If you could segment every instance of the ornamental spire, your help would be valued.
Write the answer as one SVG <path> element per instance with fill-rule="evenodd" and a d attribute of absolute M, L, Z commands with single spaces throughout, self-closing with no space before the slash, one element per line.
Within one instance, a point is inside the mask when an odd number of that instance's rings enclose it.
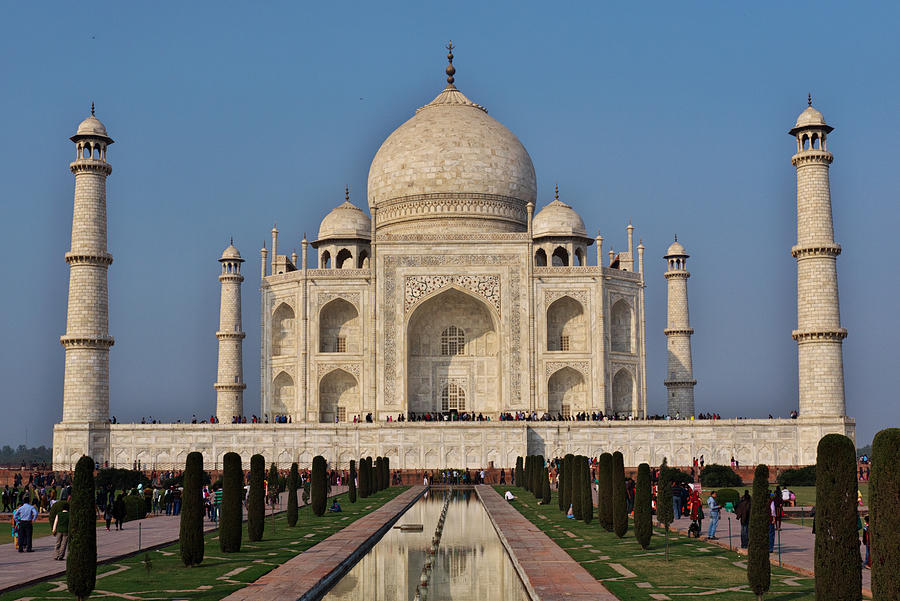
<path fill-rule="evenodd" d="M 449 51 L 447 56 L 449 63 L 446 69 L 447 81 L 449 85 L 453 85 L 455 81 L 453 77 L 456 71 L 452 63 L 454 56 L 452 52 L 454 48 L 451 40 L 445 48 Z"/>
<path fill-rule="evenodd" d="M 555 186 L 555 200 L 558 201 L 559 199 L 558 186 L 558 182 Z"/>
<path fill-rule="evenodd" d="M 808 106 L 811 107 L 811 93 L 809 93 L 808 96 Z"/>
<path fill-rule="evenodd" d="M 346 185 L 345 188 L 345 201 L 349 202 L 350 195 L 349 192 L 349 185 Z"/>
<path fill-rule="evenodd" d="M 94 116 L 95 114 L 95 106 L 93 101 L 92 100 L 91 107 L 91 116 Z"/>

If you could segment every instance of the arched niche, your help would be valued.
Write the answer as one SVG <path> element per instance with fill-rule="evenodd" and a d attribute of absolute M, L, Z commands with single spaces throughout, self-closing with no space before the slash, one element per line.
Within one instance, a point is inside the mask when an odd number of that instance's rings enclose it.
<path fill-rule="evenodd" d="M 566 248 L 562 246 L 558 246 L 553 252 L 552 257 L 552 266 L 569 266 L 569 254 Z"/>
<path fill-rule="evenodd" d="M 294 382 L 291 376 L 282 370 L 275 378 L 272 385 L 272 402 L 270 416 L 281 415 L 285 415 L 291 413 L 290 408 L 295 405 L 295 387 Z"/>
<path fill-rule="evenodd" d="M 319 351 L 328 353 L 339 352 L 356 353 L 360 352 L 360 341 L 361 337 L 359 316 L 356 307 L 347 300 L 340 298 L 336 298 L 324 305 L 319 314 Z"/>
<path fill-rule="evenodd" d="M 535 252 L 534 262 L 535 266 L 540 267 L 544 267 L 548 265 L 547 258 L 547 254 L 543 248 L 538 248 Z"/>
<path fill-rule="evenodd" d="M 564 367 L 551 375 L 548 381 L 548 412 L 555 417 L 559 414 L 568 417 L 582 411 L 587 410 L 586 393 L 586 385 L 583 375 L 578 371 L 570 367 Z"/>
<path fill-rule="evenodd" d="M 564 296 L 552 303 L 547 310 L 547 351 L 563 351 L 584 352 L 587 347 L 587 335 L 585 323 L 585 313 L 582 304 L 569 296 Z"/>
<path fill-rule="evenodd" d="M 282 355 L 291 354 L 295 349 L 295 315 L 293 309 L 286 303 L 280 303 L 273 313 L 271 331 L 272 355 Z"/>
<path fill-rule="evenodd" d="M 361 414 L 359 385 L 355 377 L 344 369 L 335 369 L 324 376 L 319 383 L 319 417 L 321 423 L 329 423 L 351 421 L 353 416 Z"/>
<path fill-rule="evenodd" d="M 634 377 L 628 369 L 622 368 L 615 374 L 612 385 L 612 410 L 614 414 L 629 414 L 633 412 L 633 400 L 635 389 Z"/>
<path fill-rule="evenodd" d="M 634 341 L 633 312 L 631 306 L 624 300 L 619 300 L 613 306 L 611 310 L 611 347 L 613 352 L 630 353 L 634 353 Z"/>
<path fill-rule="evenodd" d="M 350 250 L 346 248 L 341 248 L 338 252 L 335 258 L 335 268 L 340 269 L 349 268 L 353 268 L 354 266 L 352 254 Z"/>

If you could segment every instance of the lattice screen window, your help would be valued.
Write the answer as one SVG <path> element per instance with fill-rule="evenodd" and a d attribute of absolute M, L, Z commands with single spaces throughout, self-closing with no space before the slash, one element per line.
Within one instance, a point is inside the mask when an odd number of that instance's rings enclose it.
<path fill-rule="evenodd" d="M 571 410 L 570 405 L 564 403 L 561 407 L 563 418 L 567 419 L 571 417 Z"/>
<path fill-rule="evenodd" d="M 559 351 L 570 351 L 570 337 L 567 335 L 560 336 Z"/>
<path fill-rule="evenodd" d="M 343 353 L 347 352 L 347 342 L 346 337 L 340 336 L 336 338 L 335 345 L 335 352 Z"/>
<path fill-rule="evenodd" d="M 345 422 L 346 420 L 346 408 L 344 407 L 339 406 L 338 408 L 337 406 L 337 421 L 340 422 Z"/>
<path fill-rule="evenodd" d="M 451 325 L 442 332 L 441 339 L 441 356 L 465 355 L 465 333 L 461 328 Z"/>
<path fill-rule="evenodd" d="M 454 410 L 461 411 L 465 411 L 465 392 L 463 388 L 454 383 L 448 383 L 443 389 L 441 399 L 442 411 L 449 411 Z"/>

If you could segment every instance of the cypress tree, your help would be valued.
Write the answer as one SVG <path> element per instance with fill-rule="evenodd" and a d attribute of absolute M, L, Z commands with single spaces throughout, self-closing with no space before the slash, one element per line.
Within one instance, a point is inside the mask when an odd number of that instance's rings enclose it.
<path fill-rule="evenodd" d="M 583 515 L 582 511 L 583 507 L 584 494 L 583 492 L 584 482 L 582 464 L 582 455 L 577 455 L 573 457 L 573 475 L 572 502 L 573 516 L 575 520 L 583 520 Z"/>
<path fill-rule="evenodd" d="M 369 497 L 368 480 L 368 476 L 365 463 L 365 458 L 361 458 L 359 461 L 359 471 L 358 475 L 359 485 L 359 496 L 364 499 Z"/>
<path fill-rule="evenodd" d="M 389 457 L 383 457 L 384 481 L 384 485 L 385 489 L 391 486 L 391 477 L 390 468 Z"/>
<path fill-rule="evenodd" d="M 349 469 L 349 490 L 348 495 L 350 503 L 355 503 L 357 499 L 357 495 L 356 480 L 357 476 L 356 467 L 355 461 L 351 459 Z"/>
<path fill-rule="evenodd" d="M 220 551 L 227 553 L 240 551 L 243 526 L 243 502 L 244 494 L 243 483 L 244 479 L 240 454 L 229 452 L 223 456 L 223 479 L 222 502 L 220 510 L 219 535 Z"/>
<path fill-rule="evenodd" d="M 612 481 L 611 481 L 613 501 L 612 505 L 613 509 L 613 515 L 614 531 L 617 537 L 622 538 L 626 535 L 628 528 L 628 521 L 625 482 L 624 459 L 622 453 L 618 451 L 613 453 L 613 460 Z"/>
<path fill-rule="evenodd" d="M 514 485 L 521 488 L 524 477 L 523 460 L 521 456 L 518 456 L 516 460 L 514 480 Z"/>
<path fill-rule="evenodd" d="M 858 529 L 856 462 L 855 446 L 849 438 L 840 434 L 827 434 L 820 440 L 817 449 L 816 482 L 815 588 L 817 599 L 827 599 L 837 601 L 857 601 L 861 599 L 862 580 Z"/>
<path fill-rule="evenodd" d="M 526 455 L 524 459 L 523 482 L 519 486 L 526 490 L 530 490 L 531 484 L 531 455 Z"/>
<path fill-rule="evenodd" d="M 613 459 L 612 454 L 607 452 L 600 455 L 598 465 L 598 520 L 601 527 L 610 532 L 614 530 L 612 499 L 612 481 Z"/>
<path fill-rule="evenodd" d="M 635 492 L 634 515 L 634 523 L 635 537 L 643 549 L 648 549 L 652 533 L 651 496 L 650 469 L 648 463 L 641 463 L 638 468 Z"/>
<path fill-rule="evenodd" d="M 542 486 L 542 505 L 549 505 L 551 501 L 551 490 L 549 480 L 549 468 L 545 467 L 543 471 Z"/>
<path fill-rule="evenodd" d="M 563 511 L 567 513 L 570 507 L 573 503 L 573 493 L 575 477 L 574 461 L 576 457 L 572 454 L 568 454 L 564 456 L 565 470 L 564 493 L 564 507 Z"/>
<path fill-rule="evenodd" d="M 661 466 L 660 465 L 657 493 L 657 521 L 664 526 L 665 530 L 666 546 L 666 559 L 668 562 L 668 540 L 669 526 L 674 521 L 673 504 L 673 498 L 671 492 L 671 478 L 666 458 L 665 457 Z"/>
<path fill-rule="evenodd" d="M 316 516 L 320 516 L 324 515 L 326 508 L 327 485 L 326 462 L 323 456 L 318 455 L 313 458 L 311 476 L 311 503 L 312 509 Z"/>
<path fill-rule="evenodd" d="M 545 473 L 544 459 L 543 455 L 537 455 L 535 458 L 534 477 L 533 488 L 535 498 L 540 500 L 543 496 L 543 488 L 542 479 L 545 479 Z"/>
<path fill-rule="evenodd" d="M 874 599 L 883 599 L 893 601 L 900 599 L 900 512 L 898 512 L 898 501 L 900 492 L 900 428 L 890 428 L 878 432 L 874 438 L 872 448 L 873 461 L 869 483 L 869 498 L 870 520 L 869 530 L 872 591 Z"/>
<path fill-rule="evenodd" d="M 274 507 L 279 499 L 280 486 L 279 479 L 280 481 L 279 474 L 276 464 L 272 462 L 266 480 L 269 499 L 270 504 Z"/>
<path fill-rule="evenodd" d="M 378 483 L 378 490 L 380 491 L 386 488 L 385 476 L 384 465 L 384 456 L 377 458 L 376 466 Z"/>
<path fill-rule="evenodd" d="M 754 475 L 749 528 L 747 571 L 748 583 L 752 592 L 757 595 L 757 599 L 761 601 L 764 594 L 770 589 L 771 573 L 771 568 L 769 560 L 769 504 L 770 500 L 768 486 L 769 469 L 766 465 L 760 464 L 756 467 Z"/>
<path fill-rule="evenodd" d="M 291 466 L 288 478 L 287 494 L 287 523 L 289 527 L 295 527 L 298 520 L 298 499 L 297 494 L 299 482 L 299 477 L 298 466 L 295 461 Z"/>
<path fill-rule="evenodd" d="M 381 490 L 381 457 L 376 457 L 374 461 L 373 468 L 373 476 L 372 480 L 373 484 L 372 488 L 375 493 Z"/>
<path fill-rule="evenodd" d="M 590 462 L 588 457 L 581 456 L 581 470 L 583 482 L 582 485 L 582 518 L 586 524 L 590 524 L 594 516 L 593 497 L 593 492 L 591 479 Z"/>
<path fill-rule="evenodd" d="M 247 503 L 247 518 L 248 540 L 252 542 L 262 540 L 264 530 L 265 510 L 265 496 L 264 483 L 265 473 L 264 456 L 255 453 L 250 459 L 250 486 Z"/>
<path fill-rule="evenodd" d="M 371 496 L 378 492 L 374 472 L 373 464 L 373 460 L 371 456 L 367 456 L 366 459 L 367 483 L 368 483 L 368 495 Z"/>
<path fill-rule="evenodd" d="M 187 455 L 183 480 L 182 507 L 180 517 L 180 554 L 185 567 L 192 567 L 201 563 L 204 555 L 202 487 L 203 477 L 203 457 L 201 452 L 192 452 Z"/>
<path fill-rule="evenodd" d="M 557 493 L 558 507 L 560 511 L 567 511 L 567 506 L 564 506 L 564 488 L 565 486 L 564 481 L 565 477 L 564 470 L 565 460 L 559 460 L 557 467 L 558 482 L 557 485 Z"/>
<path fill-rule="evenodd" d="M 68 552 L 66 567 L 67 590 L 80 601 L 87 599 L 95 587 L 97 558 L 94 469 L 95 465 L 93 459 L 87 456 L 82 456 L 77 463 L 74 471 L 72 495 L 70 501 L 70 514 Z"/>

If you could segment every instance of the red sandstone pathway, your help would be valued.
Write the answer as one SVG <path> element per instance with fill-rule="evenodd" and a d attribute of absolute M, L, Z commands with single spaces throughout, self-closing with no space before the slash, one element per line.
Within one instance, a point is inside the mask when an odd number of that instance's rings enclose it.
<path fill-rule="evenodd" d="M 614 601 L 618 599 L 540 529 L 526 518 L 489 485 L 477 485 L 476 490 L 510 554 L 520 574 L 524 574 L 531 589 L 543 601 Z"/>
<path fill-rule="evenodd" d="M 319 587 L 328 588 L 319 584 L 329 575 L 340 579 L 344 568 L 349 569 L 357 558 L 352 557 L 357 550 L 389 522 L 402 513 L 419 498 L 425 487 L 420 485 L 411 487 L 378 509 L 366 515 L 265 575 L 255 582 L 225 597 L 225 601 L 270 601 L 284 599 L 297 599 Z"/>
<path fill-rule="evenodd" d="M 141 550 L 160 546 L 179 541 L 180 518 L 163 515 L 127 522 L 123 531 L 106 531 L 105 525 L 98 528 L 97 533 L 98 562 L 109 561 L 138 552 L 138 535 L 140 526 Z M 0 545 L 0 591 L 65 574 L 66 561 L 55 561 L 55 536 L 45 536 L 33 540 L 33 553 L 18 553 L 11 543 Z M 204 531 L 217 529 L 217 523 L 205 520 Z M 334 486 L 332 490 L 332 495 L 346 492 L 347 486 Z M 276 513 L 286 510 L 286 493 L 282 493 L 280 509 Z"/>

